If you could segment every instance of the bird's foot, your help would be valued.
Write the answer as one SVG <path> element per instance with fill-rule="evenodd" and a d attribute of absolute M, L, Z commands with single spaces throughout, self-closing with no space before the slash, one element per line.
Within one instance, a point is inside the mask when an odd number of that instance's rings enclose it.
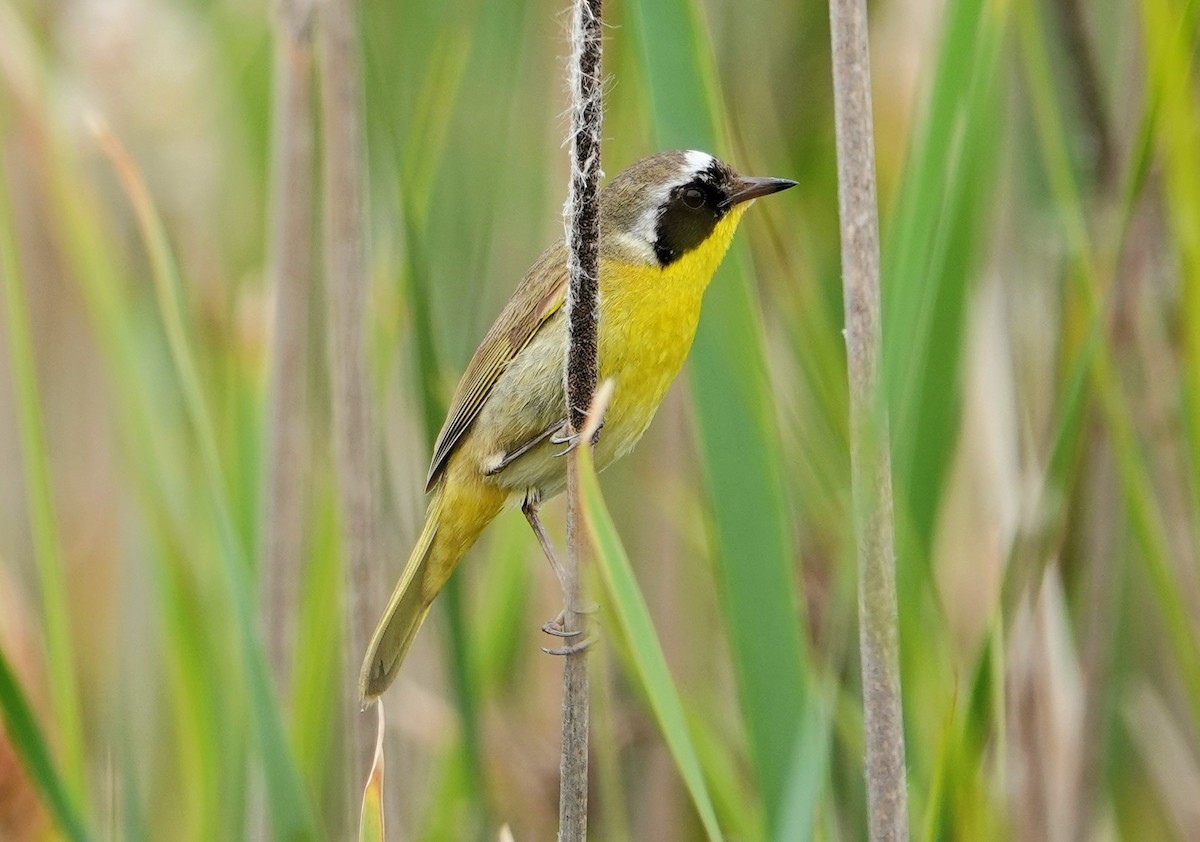
<path fill-rule="evenodd" d="M 558 457 L 564 456 L 574 450 L 578 446 L 580 439 L 580 433 L 576 432 L 569 435 L 565 435 L 560 432 L 551 436 L 549 440 L 552 444 L 559 445 L 566 444 L 567 447 L 554 455 Z M 595 446 L 598 442 L 600 438 L 600 434 L 605 422 L 602 418 L 591 438 L 591 445 Z"/>
<path fill-rule="evenodd" d="M 567 631 L 563 626 L 563 615 L 561 611 L 557 618 L 548 621 L 542 625 L 541 630 L 546 634 L 561 638 L 575 637 L 581 634 L 582 630 Z"/>
<path fill-rule="evenodd" d="M 553 619 L 543 624 L 541 629 L 544 633 L 561 638 L 575 637 L 581 634 L 582 630 L 569 631 L 564 628 L 565 610 L 561 610 Z M 599 611 L 599 603 L 592 603 L 591 605 L 577 609 L 576 614 L 591 615 Z"/>

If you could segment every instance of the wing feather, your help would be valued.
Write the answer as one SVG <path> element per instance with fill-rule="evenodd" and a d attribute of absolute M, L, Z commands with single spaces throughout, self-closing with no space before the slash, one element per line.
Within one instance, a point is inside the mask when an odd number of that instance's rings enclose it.
<path fill-rule="evenodd" d="M 457 387 L 445 422 L 437 440 L 425 490 L 430 491 L 445 468 L 447 461 L 470 427 L 489 397 L 496 382 L 510 362 L 516 357 L 548 319 L 561 308 L 565 299 L 567 280 L 566 251 L 561 241 L 543 253 L 531 268 L 476 350 Z"/>

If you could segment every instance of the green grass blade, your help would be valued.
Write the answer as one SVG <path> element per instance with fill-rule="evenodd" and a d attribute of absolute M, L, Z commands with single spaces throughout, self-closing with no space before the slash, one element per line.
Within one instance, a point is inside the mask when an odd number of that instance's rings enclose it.
<path fill-rule="evenodd" d="M 46 667 L 50 680 L 54 712 L 64 758 L 65 775 L 74 796 L 86 812 L 88 790 L 84 757 L 85 747 L 70 627 L 70 610 L 61 548 L 54 510 L 40 398 L 38 394 L 27 307 L 6 178 L 0 158 L 0 281 L 4 288 L 5 323 L 22 450 L 26 496 L 45 625 Z"/>
<path fill-rule="evenodd" d="M 946 22 L 927 113 L 921 121 L 904 172 L 894 212 L 883 220 L 881 268 L 885 379 L 890 400 L 893 473 L 897 490 L 897 509 L 907 510 L 921 544 L 921 558 L 930 547 L 942 480 L 952 452 L 958 421 L 959 358 L 965 324 L 965 310 L 984 231 L 993 204 L 980 199 L 991 194 L 997 171 L 1004 118 L 1001 54 L 1007 28 L 1005 4 L 991 0 L 958 0 L 947 5 Z"/>
<path fill-rule="evenodd" d="M 612 674 L 614 659 L 611 652 L 593 653 L 589 660 L 590 682 L 589 716 L 592 746 L 589 750 L 589 763 L 593 769 L 597 807 L 589 814 L 589 823 L 598 837 L 613 842 L 630 842 L 634 838 L 629 823 L 629 813 L 621 764 L 620 742 L 617 735 L 614 699 L 616 695 Z M 594 590 L 595 576 L 588 576 L 589 590 Z"/>
<path fill-rule="evenodd" d="M 197 443 L 212 508 L 215 515 L 225 587 L 230 597 L 257 740 L 262 756 L 273 832 L 278 839 L 316 839 L 315 825 L 309 800 L 294 761 L 271 685 L 254 613 L 247 549 L 236 533 L 224 482 L 214 426 L 190 344 L 181 297 L 182 283 L 166 232 L 138 170 L 116 138 L 107 129 L 99 127 L 100 140 L 113 163 L 134 208 L 151 263 L 160 312 L 186 410 Z"/>
<path fill-rule="evenodd" d="M 774 838 L 780 842 L 796 842 L 813 839 L 816 834 L 818 804 L 827 783 L 827 769 L 832 743 L 832 721 L 829 702 L 821 700 L 814 692 L 814 702 L 806 709 L 803 725 L 795 740 L 793 765 L 786 791 L 779 823 Z"/>
<path fill-rule="evenodd" d="M 55 771 L 46 742 L 37 724 L 32 711 L 3 651 L 0 649 L 0 712 L 2 712 L 7 736 L 34 782 L 43 794 L 60 828 L 68 838 L 77 842 L 88 839 L 81 817 L 76 808 L 66 782 Z"/>
<path fill-rule="evenodd" d="M 395 149 L 395 203 L 405 230 L 404 290 L 411 313 L 411 344 L 427 453 L 431 452 L 445 415 L 446 407 L 441 360 L 438 351 L 429 292 L 431 283 L 425 247 L 428 236 L 425 225 L 433 195 L 433 176 L 445 151 L 445 141 L 458 99 L 473 31 L 446 30 L 433 53 L 437 58 L 424 80 L 415 119 L 406 142 L 401 141 L 393 124 L 384 134 L 389 148 Z M 460 743 L 466 775 L 467 793 L 482 814 L 481 831 L 489 823 L 486 813 L 488 804 L 483 761 L 480 755 L 481 738 L 478 707 L 480 675 L 470 667 L 477 659 L 472 652 L 461 575 L 450 576 L 437 602 L 447 621 L 446 656 L 463 735 Z M 376 70 L 367 80 L 381 86 L 377 68 L 367 67 Z"/>
<path fill-rule="evenodd" d="M 220 717 L 200 700 L 214 698 L 216 684 L 198 665 L 197 635 L 181 633 L 194 627 L 195 605 L 183 599 L 178 557 L 165 548 L 170 542 L 158 535 L 168 518 L 166 514 L 173 491 L 170 480 L 188 449 L 175 440 L 174 406 L 156 390 L 163 348 L 125 280 L 129 274 L 116 256 L 105 214 L 55 125 L 39 111 L 25 114 L 45 135 L 47 146 L 45 179 L 49 212 L 55 223 L 50 233 L 84 302 L 90 329 L 103 359 L 107 384 L 112 393 L 124 473 L 155 547 L 149 571 L 164 619 L 171 631 L 164 640 L 170 709 L 176 714 L 168 738 L 153 741 L 155 751 L 179 759 L 173 783 L 182 795 L 172 822 L 197 816 L 193 828 L 199 836 L 213 836 L 214 805 L 227 804 L 211 784 L 220 775 L 209 762 L 225 755 L 220 737 L 232 730 L 223 726 L 215 736 L 208 726 Z M 198 525 L 190 524 L 187 541 L 194 541 Z M 119 681 L 122 694 L 132 691 L 123 676 Z M 130 755 L 145 760 L 145 754 L 131 748 Z"/>
<path fill-rule="evenodd" d="M 427 195 L 415 197 L 401 185 L 397 185 L 407 232 L 407 290 L 413 314 L 413 339 L 427 453 L 432 451 L 447 408 L 441 390 L 441 365 L 438 357 L 428 291 L 429 279 L 423 246 L 425 235 L 417 221 L 425 216 L 429 199 Z M 483 762 L 479 750 L 482 743 L 477 706 L 478 693 L 478 674 L 469 669 L 473 658 L 465 611 L 462 575 L 453 575 L 446 584 L 439 600 L 447 624 L 447 657 L 455 699 L 463 732 L 462 747 L 469 791 L 481 810 L 486 811 L 487 803 Z"/>
<path fill-rule="evenodd" d="M 1085 352 L 1094 352 L 1089 371 L 1111 436 L 1125 506 L 1159 604 L 1161 618 L 1195 716 L 1200 718 L 1200 647 L 1180 591 L 1164 520 L 1143 450 L 1118 379 L 1111 349 L 1105 342 L 1085 345 Z M 1070 278 L 1077 286 L 1089 324 L 1102 320 L 1104 312 L 1099 289 L 1100 279 L 1081 198 L 1074 182 L 1060 108 L 1056 101 L 1038 13 L 1030 0 L 1018 0 L 1017 9 L 1023 51 L 1022 55 L 1045 172 L 1062 215 L 1065 237 L 1075 259 Z"/>
<path fill-rule="evenodd" d="M 1180 320 L 1184 340 L 1183 383 L 1184 417 L 1188 426 L 1189 450 L 1192 461 L 1191 483 L 1193 519 L 1200 520 L 1200 170 L 1197 166 L 1197 151 L 1200 147 L 1200 110 L 1195 97 L 1195 45 L 1200 2 L 1172 3 L 1162 0 L 1143 0 L 1141 6 L 1148 71 L 1148 101 L 1159 102 L 1157 139 L 1164 172 L 1163 182 L 1167 211 L 1182 279 L 1182 312 Z"/>
<path fill-rule="evenodd" d="M 713 715 L 706 711 L 703 716 L 699 708 L 705 704 L 689 697 L 685 703 L 685 712 L 693 741 L 720 826 L 728 838 L 742 840 L 764 840 L 768 838 L 760 802 L 753 790 L 753 781 L 745 774 L 742 743 L 744 737 L 737 728 L 728 733 L 714 726 L 706 717 Z M 632 670 L 630 656 L 622 649 L 622 664 Z"/>
<path fill-rule="evenodd" d="M 645 601 L 638 586 L 629 561 L 603 500 L 589 451 L 580 453 L 580 491 L 585 525 L 605 587 L 606 599 L 617 619 L 621 642 L 630 652 L 641 684 L 686 787 L 709 838 L 715 840 L 722 838 L 715 811 L 704 780 L 698 755 L 690 737 L 680 696 L 672 680 Z"/>
<path fill-rule="evenodd" d="M 171 500 L 181 492 L 173 478 L 189 484 L 190 447 L 181 442 L 173 391 L 162 388 L 164 347 L 150 310 L 142 307 L 138 293 L 126 282 L 130 274 L 117 257 L 106 216 L 71 152 L 49 122 L 44 127 L 54 154 L 47 155 L 49 196 L 57 224 L 52 231 L 86 306 L 90 329 L 103 356 L 106 378 L 113 395 L 121 461 L 138 520 L 149 535 L 148 569 L 133 574 L 139 578 L 147 572 L 167 633 L 163 642 L 166 698 L 156 701 L 172 713 L 169 734 L 151 740 L 137 728 L 128 755 L 147 763 L 149 749 L 176 760 L 172 784 L 181 795 L 169 822 L 185 821 L 200 839 L 222 834 L 238 804 L 221 791 L 235 776 L 222 774 L 220 764 L 232 762 L 243 731 L 229 726 L 221 682 L 214 680 L 213 641 L 195 622 L 198 604 L 194 578 L 179 548 L 196 545 L 208 532 L 207 512 L 186 523 L 171 515 Z M 126 675 L 117 680 L 133 702 L 140 695 Z M 136 676 L 146 664 L 131 656 L 140 666 L 130 672 Z M 156 784 L 144 788 L 152 800 Z M 126 797 L 138 797 L 134 789 Z"/>
<path fill-rule="evenodd" d="M 325 822 L 332 821 L 335 805 L 341 803 L 341 791 L 345 783 L 339 767 L 329 759 L 337 756 L 336 748 L 339 730 L 329 713 L 339 704 L 340 654 L 329 642 L 336 639 L 342 628 L 341 569 L 337 551 L 339 536 L 328 464 L 314 479 L 313 486 L 318 491 L 313 502 L 310 558 L 305 570 L 298 607 L 296 649 L 292 686 L 291 730 L 297 761 L 305 775 L 314 798 L 323 809 Z"/>
<path fill-rule="evenodd" d="M 769 828 L 777 821 L 803 711 L 808 703 L 804 669 L 807 655 L 801 638 L 790 518 L 780 466 L 784 463 L 779 432 L 775 424 L 757 300 L 747 276 L 744 252 L 736 243 L 709 290 L 693 349 L 690 368 L 701 457 L 710 494 L 721 589 L 750 750 Z M 648 92 L 655 135 L 663 147 L 701 148 L 721 152 L 719 98 L 696 6 L 689 1 L 655 2 L 631 2 L 631 31 L 640 48 L 641 69 Z"/>

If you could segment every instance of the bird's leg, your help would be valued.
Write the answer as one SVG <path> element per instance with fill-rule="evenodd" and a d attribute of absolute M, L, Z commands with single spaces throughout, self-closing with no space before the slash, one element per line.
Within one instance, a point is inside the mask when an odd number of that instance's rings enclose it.
<path fill-rule="evenodd" d="M 565 456 L 578 447 L 581 437 L 579 432 L 574 432 L 569 435 L 564 434 L 569 427 L 569 422 L 565 422 L 561 430 L 550 437 L 549 441 L 553 444 L 567 444 L 566 448 L 555 455 L 559 457 Z M 593 643 L 594 638 L 589 637 L 557 649 L 542 648 L 545 653 L 555 655 L 570 655 L 588 648 Z M 565 616 L 565 608 L 554 619 L 543 626 L 543 631 L 550 634 L 564 637 L 576 635 L 580 632 L 566 632 L 563 627 Z M 591 437 L 590 444 L 594 446 L 598 443 L 605 420 L 602 415 Z M 560 569 L 557 559 L 553 557 L 548 540 L 543 540 L 543 545 L 551 559 L 557 573 Z M 597 612 L 599 607 L 593 603 L 590 607 L 576 609 L 576 614 L 589 614 Z M 541 538 L 544 534 L 536 520 L 536 510 L 533 511 L 531 522 Z M 564 584 L 562 575 L 559 572 L 560 585 Z M 566 602 L 566 589 L 564 585 L 564 602 Z"/>
<path fill-rule="evenodd" d="M 559 582 L 560 586 L 565 594 L 564 573 L 553 546 L 540 520 L 538 513 L 539 509 L 537 499 L 531 496 L 526 496 L 521 508 L 523 513 L 538 539 L 543 551 Z M 573 637 L 579 635 L 580 631 L 568 631 L 563 628 L 564 612 L 560 612 L 557 617 L 543 624 L 542 629 L 545 633 L 559 637 Z"/>

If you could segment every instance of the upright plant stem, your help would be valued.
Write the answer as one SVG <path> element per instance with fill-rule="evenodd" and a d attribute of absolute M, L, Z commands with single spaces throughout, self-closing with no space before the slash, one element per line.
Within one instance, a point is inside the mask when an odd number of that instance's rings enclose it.
<path fill-rule="evenodd" d="M 275 117 L 273 148 L 273 192 L 271 212 L 270 277 L 274 298 L 274 330 L 270 372 L 269 409 L 262 554 L 264 639 L 279 697 L 286 700 L 294 638 L 294 621 L 304 529 L 307 484 L 304 479 L 309 463 L 306 391 L 314 194 L 312 180 L 313 150 L 311 25 L 313 10 L 312 0 L 289 0 L 280 6 L 276 18 Z"/>
<path fill-rule="evenodd" d="M 845 315 L 850 395 L 851 459 L 859 581 L 859 621 L 866 738 L 866 772 L 871 840 L 905 840 L 908 836 L 906 785 L 898 649 L 898 626 L 893 543 L 892 500 L 887 411 L 880 382 L 881 354 L 879 249 L 866 0 L 831 0 L 831 27 Z"/>
<path fill-rule="evenodd" d="M 573 34 L 573 55 L 570 69 L 572 98 L 571 147 L 571 182 L 567 208 L 569 285 L 567 298 L 568 344 L 565 377 L 568 423 L 572 431 L 582 429 L 598 377 L 599 198 L 600 146 L 602 115 L 601 53 L 601 0 L 575 0 Z M 564 656 L 559 835 L 562 842 L 584 842 L 587 831 L 587 797 L 589 688 L 585 650 Z M 584 600 L 580 568 L 587 538 L 581 526 L 577 453 L 568 460 L 567 558 L 564 570 L 564 631 L 582 633 L 580 610 Z"/>
<path fill-rule="evenodd" d="M 345 619 L 342 694 L 346 720 L 344 732 L 350 746 L 348 792 L 358 792 L 371 764 L 373 736 L 364 726 L 354 699 L 358 666 L 367 646 L 374 609 L 370 597 L 381 590 L 375 581 L 375 503 L 372 463 L 373 442 L 369 401 L 365 331 L 368 282 L 365 263 L 364 154 L 359 58 L 354 0 L 323 0 L 319 31 L 321 99 L 324 131 L 326 226 L 326 293 L 329 309 L 333 447 L 342 543 Z"/>

